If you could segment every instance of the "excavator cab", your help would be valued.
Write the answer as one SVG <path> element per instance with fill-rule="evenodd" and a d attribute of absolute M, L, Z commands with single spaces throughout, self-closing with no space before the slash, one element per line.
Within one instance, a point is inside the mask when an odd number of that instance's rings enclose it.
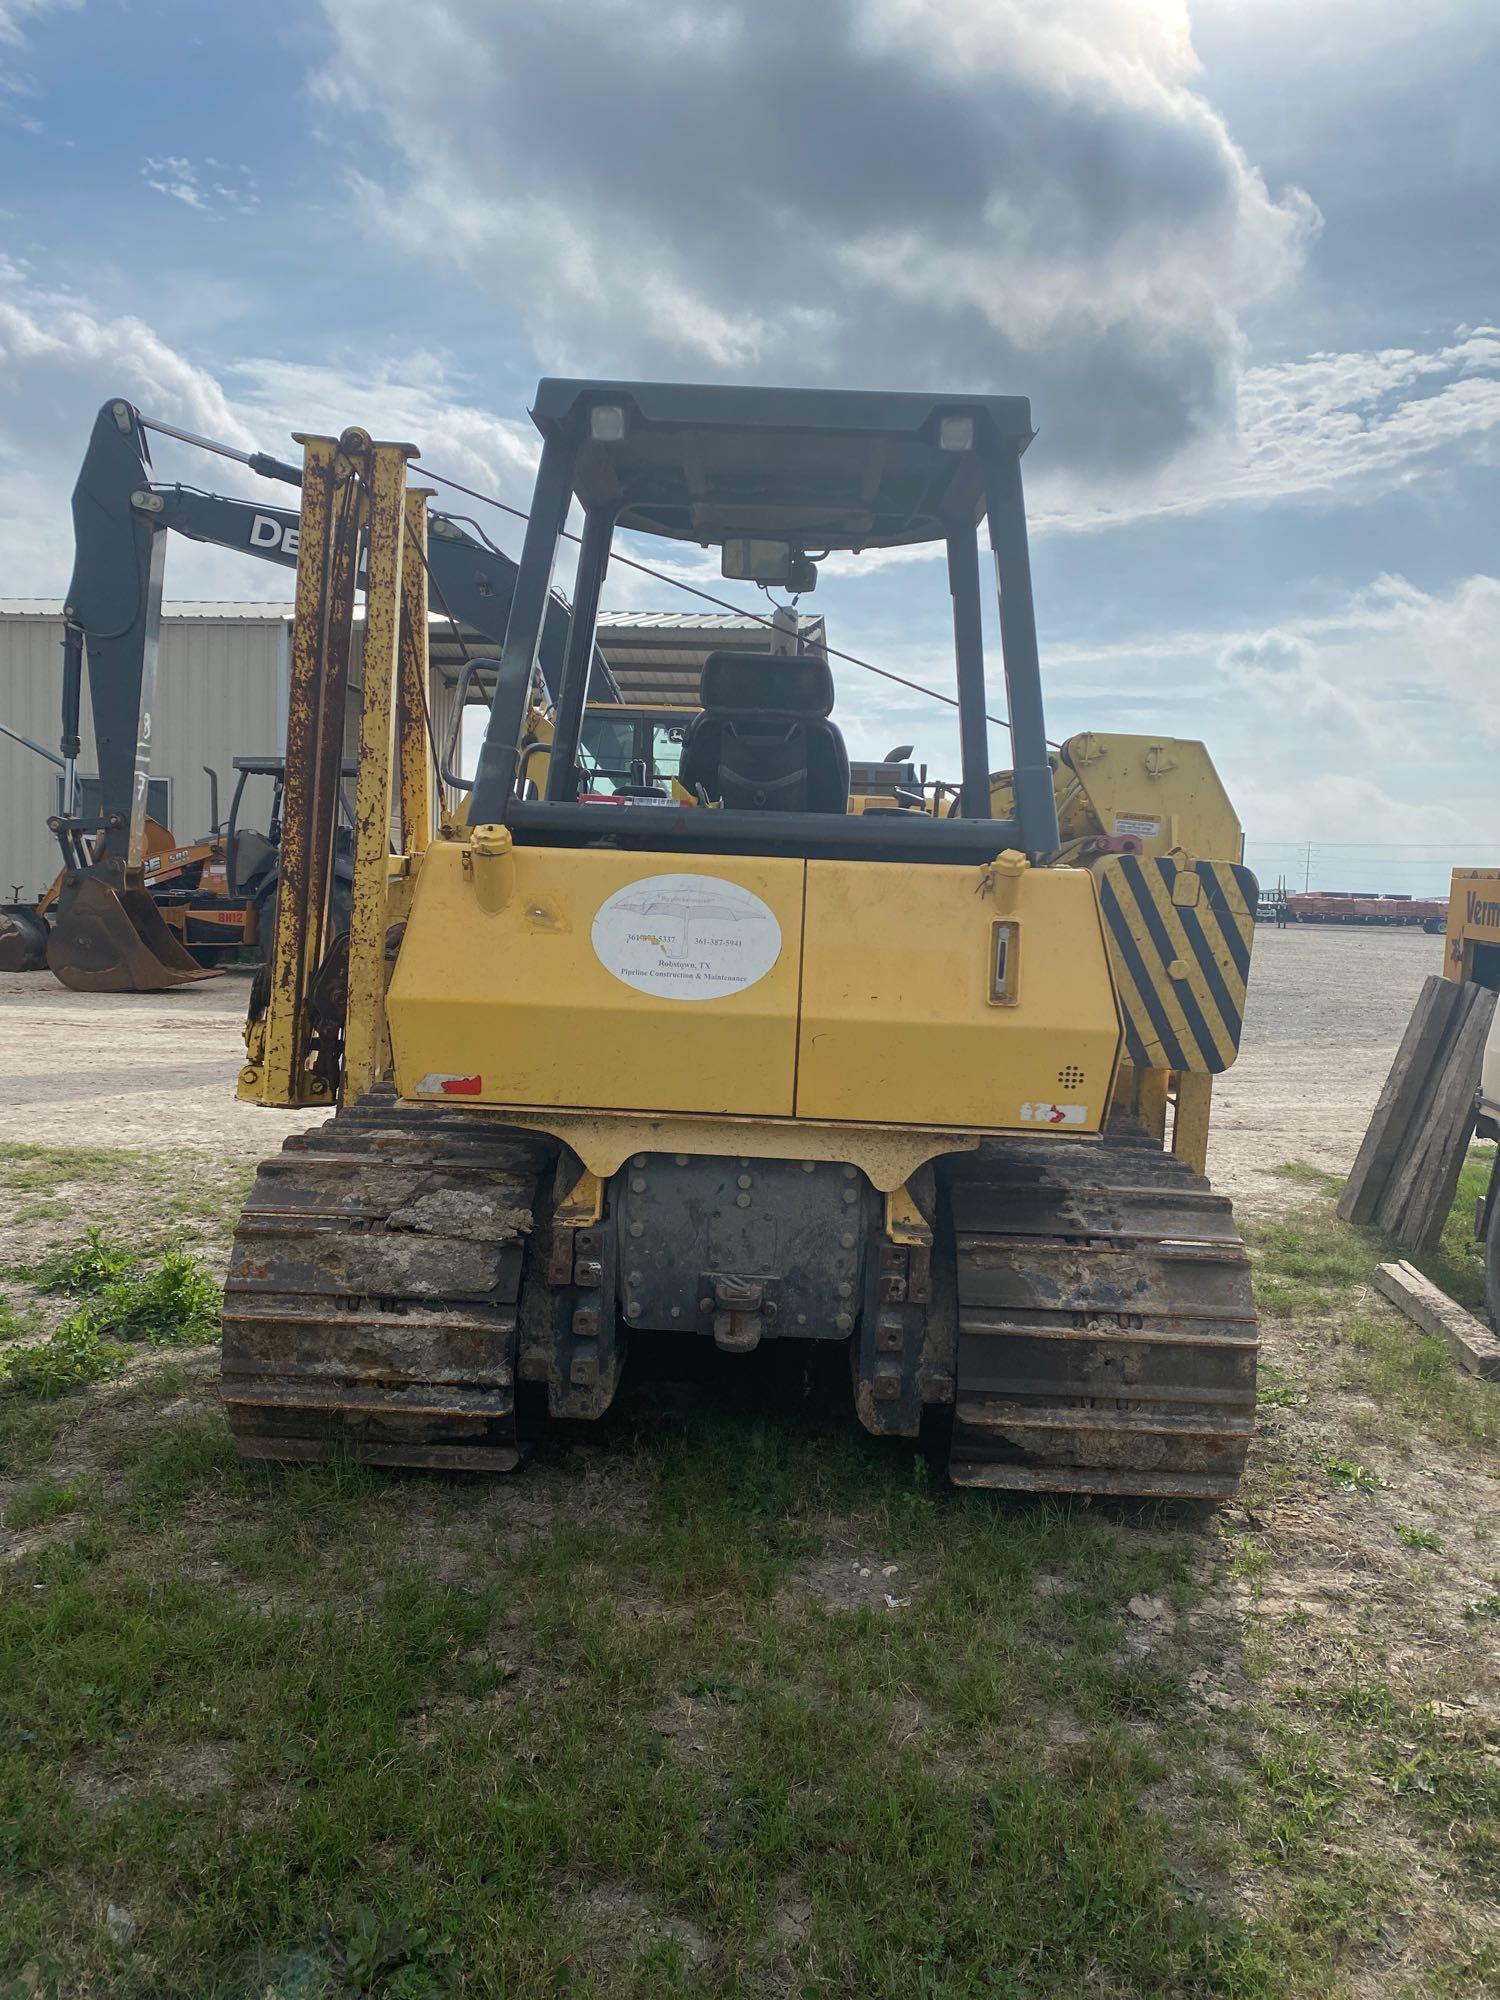
<path fill-rule="evenodd" d="M 1211 1074 L 1234 1058 L 1256 899 L 1238 858 L 1117 850 L 1061 866 L 1056 784 L 1044 726 L 1019 461 L 1033 434 L 1025 399 L 543 380 L 533 409 L 543 451 L 466 824 L 388 856 L 391 725 L 367 655 L 358 824 L 379 830 L 357 854 L 341 1064 L 306 1052 L 310 933 L 278 933 L 270 1009 L 250 1041 L 240 1094 L 264 1103 L 339 1101 L 334 1118 L 263 1170 L 240 1225 L 226 1296 L 223 1396 L 243 1453 L 305 1458 L 346 1446 L 377 1462 L 507 1469 L 521 1460 L 516 1384 L 531 1384 L 553 1417 L 599 1418 L 612 1402 L 632 1343 L 687 1332 L 734 1358 L 770 1339 L 844 1346 L 860 1422 L 880 1435 L 944 1431 L 955 1482 L 1008 1489 L 1222 1497 L 1233 1492 L 1253 1420 L 1256 1331 L 1246 1262 L 1227 1209 L 1198 1172 Z M 823 555 L 933 544 L 951 603 L 962 772 L 955 813 L 855 810 L 825 654 L 713 655 L 682 746 L 680 805 L 624 795 L 606 813 L 587 797 L 586 703 L 601 590 L 619 531 L 720 548 L 725 574 L 807 590 Z M 528 781 L 527 713 L 559 542 L 572 505 L 584 511 L 571 614 L 541 787 Z M 984 523 L 995 562 L 1011 771 L 992 787 L 978 537 Z M 370 569 L 376 577 L 381 479 L 395 523 L 404 448 L 351 442 L 309 441 L 329 468 L 371 450 Z"/>

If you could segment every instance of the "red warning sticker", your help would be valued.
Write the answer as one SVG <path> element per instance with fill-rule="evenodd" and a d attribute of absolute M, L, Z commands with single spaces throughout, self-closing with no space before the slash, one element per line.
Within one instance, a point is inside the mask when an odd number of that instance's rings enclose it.
<path fill-rule="evenodd" d="M 477 1097 L 483 1094 L 483 1075 L 459 1075 L 443 1073 L 426 1073 L 417 1085 L 415 1094 L 422 1095 L 469 1096 Z"/>

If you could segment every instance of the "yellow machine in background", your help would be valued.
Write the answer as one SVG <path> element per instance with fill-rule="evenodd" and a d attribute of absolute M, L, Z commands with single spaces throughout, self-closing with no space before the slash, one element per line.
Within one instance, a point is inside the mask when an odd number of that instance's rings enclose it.
<path fill-rule="evenodd" d="M 1210 1082 L 1237 1048 L 1257 896 L 1226 803 L 1200 746 L 1087 736 L 1048 760 L 1019 475 L 1031 424 L 1024 400 L 545 381 L 537 394 L 542 463 L 467 815 L 435 829 L 420 705 L 426 634 L 423 495 L 405 490 L 407 448 L 348 434 L 306 440 L 280 894 L 265 1006 L 249 1026 L 241 1096 L 268 1105 L 338 1106 L 337 1115 L 264 1165 L 239 1224 L 226 1292 L 222 1395 L 242 1453 L 295 1460 L 347 1447 L 378 1463 L 508 1470 L 520 1461 L 516 1385 L 531 1383 L 553 1417 L 600 1417 L 613 1401 L 632 1340 L 695 1333 L 732 1357 L 773 1338 L 845 1345 L 861 1423 L 882 1435 L 946 1428 L 955 1482 L 1008 1489 L 1220 1497 L 1234 1492 L 1253 1422 L 1256 1327 L 1247 1265 L 1228 1207 L 1200 1178 Z M 805 592 L 817 577 L 810 551 L 946 543 L 963 767 L 956 812 L 873 808 L 852 786 L 823 654 L 710 654 L 671 797 L 591 796 L 587 694 L 600 592 L 618 528 L 720 546 L 725 575 Z M 360 547 L 367 592 L 352 921 L 341 938 L 330 921 L 331 787 Z M 585 516 L 557 703 L 537 720 L 533 673 L 561 527 L 575 500 Z M 991 782 L 977 522 L 995 549 L 1014 772 Z"/>
<path fill-rule="evenodd" d="M 1062 861 L 1088 860 L 1123 843 L 1150 857 L 1181 853 L 1239 864 L 1243 858 L 1242 828 L 1203 743 L 1189 740 L 1089 731 L 1071 737 L 1050 757 L 1058 816 Z M 997 817 L 1007 815 L 1014 805 L 1011 773 L 999 773 L 992 783 L 992 809 Z"/>
<path fill-rule="evenodd" d="M 1500 868 L 1454 868 L 1451 878 L 1442 972 L 1448 980 L 1473 983 L 1500 992 Z M 1500 1153 L 1498 1149 L 1485 1196 L 1477 1203 L 1474 1238 L 1484 1245 L 1486 1304 L 1492 1323 L 1500 1326 Z M 1500 1012 L 1498 1008 L 1482 1055 L 1475 1128 L 1480 1138 L 1500 1142 Z"/>
<path fill-rule="evenodd" d="M 1493 989 L 1500 989 L 1500 868 L 1459 868 L 1452 871 L 1445 938 L 1443 976 L 1456 981 L 1469 980 Z"/>

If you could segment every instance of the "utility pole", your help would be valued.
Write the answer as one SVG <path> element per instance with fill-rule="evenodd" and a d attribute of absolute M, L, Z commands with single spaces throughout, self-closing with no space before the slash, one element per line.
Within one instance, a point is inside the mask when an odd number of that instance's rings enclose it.
<path fill-rule="evenodd" d="M 1309 841 L 1306 847 L 1304 890 L 1310 889 L 1310 877 L 1312 845 Z"/>

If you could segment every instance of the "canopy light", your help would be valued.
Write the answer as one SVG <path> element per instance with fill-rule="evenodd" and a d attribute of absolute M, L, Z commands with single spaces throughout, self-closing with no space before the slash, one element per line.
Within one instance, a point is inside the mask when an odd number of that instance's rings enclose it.
<path fill-rule="evenodd" d="M 939 449 L 948 452 L 969 452 L 975 447 L 975 421 L 972 414 L 954 414 L 941 417 L 939 427 Z"/>
<path fill-rule="evenodd" d="M 595 442 L 614 443 L 622 441 L 626 434 L 626 411 L 622 405 L 602 403 L 592 405 L 589 412 L 589 435 Z"/>

